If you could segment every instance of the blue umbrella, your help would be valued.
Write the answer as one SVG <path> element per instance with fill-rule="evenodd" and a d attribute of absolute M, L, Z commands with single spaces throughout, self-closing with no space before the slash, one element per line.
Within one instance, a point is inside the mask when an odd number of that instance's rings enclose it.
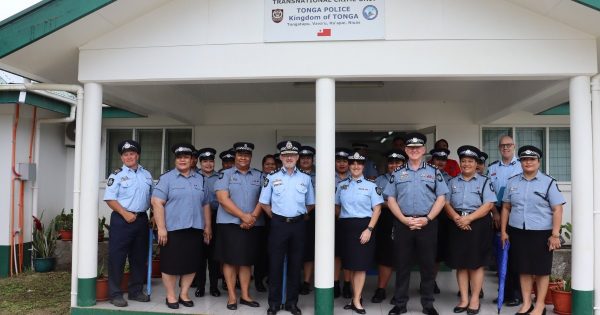
<path fill-rule="evenodd" d="M 508 242 L 503 246 L 500 235 L 500 233 L 496 233 L 496 239 L 497 261 L 499 278 L 498 295 L 497 306 L 499 315 L 504 301 L 504 296 L 505 284 L 507 272 L 508 256 L 508 252 L 510 247 L 510 243 Z"/>
<path fill-rule="evenodd" d="M 288 255 L 284 256 L 283 269 L 282 289 L 282 299 L 281 304 L 284 305 L 285 305 L 286 301 L 287 287 L 287 256 Z"/>
<path fill-rule="evenodd" d="M 148 259 L 147 266 L 148 264 L 147 279 L 147 296 L 151 296 L 152 291 L 151 284 L 152 266 L 153 238 L 153 231 L 151 227 L 149 229 L 149 242 Z"/>

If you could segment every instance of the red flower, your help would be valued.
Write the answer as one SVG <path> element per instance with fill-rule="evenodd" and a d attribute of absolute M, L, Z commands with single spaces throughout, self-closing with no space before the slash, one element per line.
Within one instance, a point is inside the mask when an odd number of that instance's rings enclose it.
<path fill-rule="evenodd" d="M 34 220 L 35 228 L 36 230 L 41 231 L 42 229 L 42 225 L 41 221 L 37 218 L 38 217 L 32 216 Z"/>

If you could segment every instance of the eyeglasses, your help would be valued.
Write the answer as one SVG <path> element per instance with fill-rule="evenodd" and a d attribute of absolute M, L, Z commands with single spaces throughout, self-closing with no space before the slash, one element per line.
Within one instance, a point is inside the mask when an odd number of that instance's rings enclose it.
<path fill-rule="evenodd" d="M 510 144 L 499 144 L 499 148 L 511 148 L 514 144 L 512 143 L 508 143 Z"/>

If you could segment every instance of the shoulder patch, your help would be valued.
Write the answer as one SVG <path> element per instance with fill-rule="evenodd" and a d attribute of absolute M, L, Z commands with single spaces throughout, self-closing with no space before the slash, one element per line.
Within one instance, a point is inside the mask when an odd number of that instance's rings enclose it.
<path fill-rule="evenodd" d="M 495 192 L 494 186 L 493 186 L 491 181 L 488 181 L 491 192 L 492 192 L 496 193 Z"/>
<path fill-rule="evenodd" d="M 443 177 L 441 173 L 442 172 L 437 172 L 436 177 L 437 181 L 441 182 L 443 181 Z"/>
<path fill-rule="evenodd" d="M 122 169 L 115 169 L 112 174 L 116 175 L 121 172 Z"/>
<path fill-rule="evenodd" d="M 269 181 L 268 177 L 265 176 L 263 180 L 263 187 L 267 187 L 269 183 Z"/>
<path fill-rule="evenodd" d="M 111 186 L 114 182 L 114 178 L 109 178 L 107 182 L 107 186 Z"/>
<path fill-rule="evenodd" d="M 488 167 L 494 165 L 494 164 L 498 164 L 499 162 L 499 160 L 497 160 L 488 164 Z"/>
<path fill-rule="evenodd" d="M 218 176 L 220 180 L 221 179 L 224 177 L 224 173 L 223 172 L 219 172 Z"/>
<path fill-rule="evenodd" d="M 383 190 L 381 189 L 383 188 L 377 187 L 376 186 L 376 190 L 375 188 L 377 194 L 380 195 L 382 195 Z"/>
<path fill-rule="evenodd" d="M 390 177 L 389 181 L 390 183 L 394 183 L 395 179 L 395 175 L 394 177 L 393 173 Z"/>

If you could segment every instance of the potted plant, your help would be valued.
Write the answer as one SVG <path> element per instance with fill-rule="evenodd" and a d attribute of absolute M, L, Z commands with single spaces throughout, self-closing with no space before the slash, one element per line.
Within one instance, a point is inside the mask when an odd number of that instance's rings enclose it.
<path fill-rule="evenodd" d="M 572 230 L 572 224 L 569 222 L 564 223 L 566 224 L 561 225 L 559 232 L 561 245 L 564 245 L 566 241 L 566 239 L 571 240 Z M 564 234 L 564 238 L 563 236 Z"/>
<path fill-rule="evenodd" d="M 130 275 L 130 268 L 129 261 L 127 260 L 124 267 L 124 270 L 120 286 L 121 291 L 125 293 L 128 292 L 128 287 Z"/>
<path fill-rule="evenodd" d="M 71 209 L 70 213 L 65 213 L 65 209 L 63 208 L 60 214 L 56 216 L 55 221 L 55 225 L 56 223 L 55 229 L 57 230 L 61 240 L 66 241 L 72 241 L 73 219 L 73 210 Z"/>
<path fill-rule="evenodd" d="M 152 265 L 152 275 L 151 273 L 152 278 L 161 278 L 162 274 L 160 270 L 160 260 L 159 249 L 158 244 L 153 244 L 153 248 Z"/>
<path fill-rule="evenodd" d="M 100 218 L 98 218 L 98 240 L 99 242 L 103 242 L 104 240 L 104 231 L 105 227 L 108 231 L 109 229 L 109 225 L 106 224 L 106 218 L 104 217 Z"/>
<path fill-rule="evenodd" d="M 558 288 L 551 289 L 552 293 L 552 297 L 554 308 L 554 312 L 561 315 L 567 315 L 572 314 L 572 302 L 571 283 L 571 279 L 565 279 L 562 283 Z"/>
<path fill-rule="evenodd" d="M 549 281 L 547 293 L 545 299 L 545 305 L 549 305 L 553 304 L 552 295 L 552 289 L 561 287 L 563 283 L 563 279 L 558 276 L 555 276 L 551 275 Z"/>
<path fill-rule="evenodd" d="M 58 234 L 55 228 L 55 222 L 53 219 L 48 226 L 44 225 L 41 220 L 43 217 L 43 211 L 39 218 L 33 216 L 34 223 L 32 237 L 33 265 L 36 272 L 48 272 L 54 270 L 56 263 L 55 251 L 56 247 L 56 242 Z"/>
<path fill-rule="evenodd" d="M 106 275 L 105 274 L 106 270 L 105 265 L 105 260 L 103 259 L 98 269 L 98 271 L 96 283 L 96 300 L 99 301 L 105 301 L 109 299 L 109 290 L 108 279 Z"/>

